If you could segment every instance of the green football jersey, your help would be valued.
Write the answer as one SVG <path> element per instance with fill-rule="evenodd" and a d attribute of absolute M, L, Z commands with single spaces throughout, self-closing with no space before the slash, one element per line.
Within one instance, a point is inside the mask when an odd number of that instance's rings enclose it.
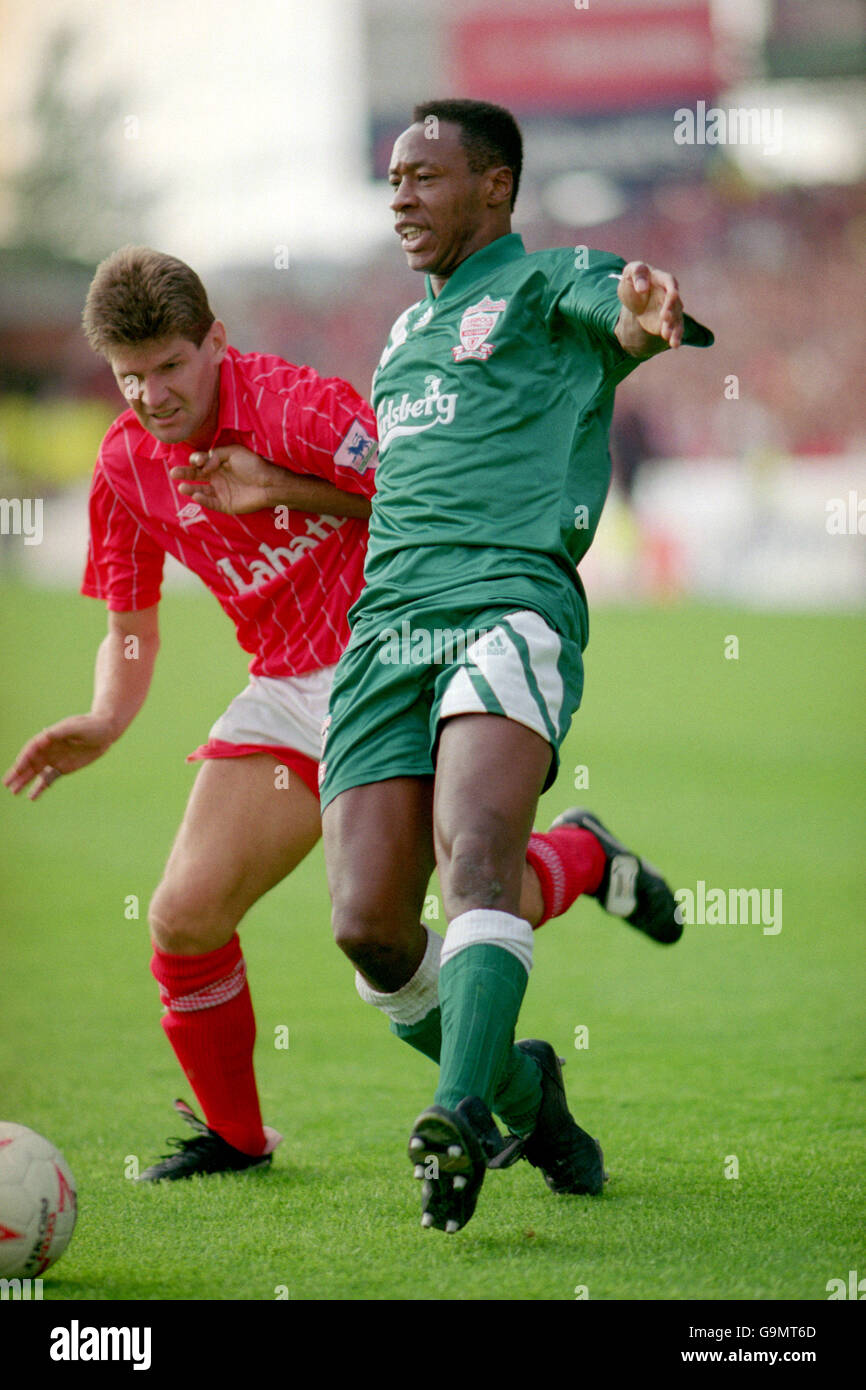
<path fill-rule="evenodd" d="M 608 438 L 615 386 L 640 363 L 624 351 L 613 334 L 621 308 L 616 289 L 625 261 L 604 252 L 562 248 L 527 254 L 520 237 L 510 233 L 463 260 L 435 298 L 428 278 L 425 298 L 405 311 L 394 325 L 372 382 L 379 437 L 379 460 L 363 593 L 351 611 L 352 645 L 372 639 L 384 620 L 403 612 L 453 609 L 455 614 L 492 601 L 540 612 L 555 628 L 585 645 L 587 630 L 585 598 L 576 567 L 593 539 L 610 481 Z M 710 332 L 687 317 L 683 342 L 707 347 L 714 341 Z"/>

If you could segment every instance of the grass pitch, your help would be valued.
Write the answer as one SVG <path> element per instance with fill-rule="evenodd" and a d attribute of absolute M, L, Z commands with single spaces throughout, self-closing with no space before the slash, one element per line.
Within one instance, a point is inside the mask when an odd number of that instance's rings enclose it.
<path fill-rule="evenodd" d="M 158 998 L 148 967 L 146 910 L 195 773 L 183 760 L 245 679 L 228 624 L 208 597 L 176 596 L 163 603 L 163 646 L 150 699 L 133 727 L 103 761 L 56 786 L 37 804 L 0 797 L 3 870 L 0 1059 L 3 1116 L 45 1132 L 65 1153 L 79 1182 L 80 1223 L 66 1256 L 45 1276 L 45 1298 L 76 1300 L 357 1299 L 605 1300 L 826 1300 L 828 1280 L 866 1271 L 860 1130 L 864 1097 L 862 908 L 864 623 L 853 617 L 771 616 L 698 606 L 594 612 L 585 699 L 563 753 L 560 780 L 541 802 L 542 825 L 570 803 L 588 804 L 622 837 L 663 867 L 675 887 L 782 889 L 782 931 L 765 932 L 763 924 L 693 925 L 676 948 L 659 948 L 585 900 L 541 931 L 519 1031 L 551 1039 L 568 1060 L 565 1079 L 576 1118 L 601 1139 L 612 1178 L 603 1199 L 555 1198 L 528 1164 L 488 1176 L 474 1220 L 454 1239 L 420 1229 L 418 1194 L 404 1150 L 413 1118 L 433 1096 L 431 1065 L 392 1038 L 380 1016 L 356 999 L 349 966 L 332 944 L 321 849 L 253 911 L 241 931 L 258 1018 L 257 1064 L 265 1117 L 287 1136 L 269 1173 L 139 1188 L 127 1176 L 165 1150 L 165 1136 L 182 1131 L 169 1107 L 175 1094 L 193 1098 L 160 1031 Z M 89 706 L 92 658 L 105 626 L 101 604 L 8 586 L 3 593 L 3 766 L 38 727 Z M 739 658 L 724 658 L 728 636 L 739 638 Z"/>

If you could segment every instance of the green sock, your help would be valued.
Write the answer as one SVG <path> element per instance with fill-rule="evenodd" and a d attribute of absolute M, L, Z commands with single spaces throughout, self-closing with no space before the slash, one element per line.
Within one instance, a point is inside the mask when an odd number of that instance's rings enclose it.
<path fill-rule="evenodd" d="M 541 1078 L 536 1062 L 514 1048 L 514 1028 L 528 980 L 527 968 L 508 949 L 481 942 L 467 946 L 445 961 L 439 975 L 439 991 L 442 1022 L 441 1072 L 435 1102 L 452 1110 L 465 1096 L 476 1095 L 495 1110 L 515 1132 L 529 1132 L 541 1099 Z"/>
<path fill-rule="evenodd" d="M 525 1066 L 533 1060 L 512 1045 L 497 1086 L 492 1109 L 512 1132 L 524 1135 L 531 1132 L 541 1099 L 541 1082 L 537 1065 Z M 390 1023 L 391 1032 L 437 1064 L 440 1060 L 441 1048 L 441 1009 L 437 1005 L 421 1020 L 412 1024 Z"/>
<path fill-rule="evenodd" d="M 441 1044 L 441 1009 L 437 1005 L 418 1022 L 407 1024 L 390 1021 L 391 1032 L 437 1064 L 440 1058 Z"/>
<path fill-rule="evenodd" d="M 521 1137 L 532 1133 L 542 1098 L 541 1071 L 534 1059 L 512 1045 L 499 1080 L 495 1096 L 493 1109 L 511 1131 Z M 526 1062 L 533 1064 L 527 1068 Z"/>

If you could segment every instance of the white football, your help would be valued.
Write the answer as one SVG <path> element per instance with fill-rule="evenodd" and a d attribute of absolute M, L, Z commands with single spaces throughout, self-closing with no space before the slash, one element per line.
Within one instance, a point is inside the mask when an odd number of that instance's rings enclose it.
<path fill-rule="evenodd" d="M 62 1154 L 46 1138 L 20 1124 L 0 1121 L 0 1277 L 6 1278 L 38 1276 L 63 1255 L 73 1232 L 77 1215 L 77 1201 L 75 1180 Z"/>

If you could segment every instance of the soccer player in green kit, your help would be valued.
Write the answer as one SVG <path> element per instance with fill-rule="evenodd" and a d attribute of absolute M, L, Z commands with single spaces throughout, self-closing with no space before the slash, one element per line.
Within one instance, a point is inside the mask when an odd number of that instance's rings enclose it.
<path fill-rule="evenodd" d="M 684 343 L 709 346 L 713 335 L 685 315 L 673 275 L 603 253 L 561 248 L 528 255 L 509 225 L 522 162 L 520 133 L 510 113 L 483 103 L 445 100 L 418 106 L 393 151 L 390 175 L 397 231 L 410 267 L 426 274 L 426 295 L 397 319 L 373 381 L 381 455 L 363 592 L 351 613 L 352 637 L 336 674 L 320 770 L 324 836 L 336 940 L 356 966 L 359 992 L 388 1015 L 393 1032 L 441 1064 L 435 1103 L 417 1119 L 408 1149 L 423 1190 L 422 1224 L 454 1233 L 472 1216 L 485 1171 L 525 1154 L 555 1191 L 598 1194 L 604 1181 L 602 1150 L 569 1115 L 557 1055 L 544 1041 L 514 1042 L 514 1030 L 531 966 L 533 929 L 518 913 L 524 858 L 539 794 L 555 780 L 559 748 L 580 700 L 588 608 L 576 566 L 592 541 L 609 483 L 608 433 L 615 387 L 641 360 Z M 651 872 L 585 812 L 575 823 L 596 834 L 605 852 L 607 903 L 633 908 L 637 874 Z M 444 942 L 418 924 L 433 863 L 438 869 L 449 927 Z M 441 648 L 463 633 L 462 660 L 442 662 Z M 491 1112 L 508 1126 L 504 1141 Z"/>

